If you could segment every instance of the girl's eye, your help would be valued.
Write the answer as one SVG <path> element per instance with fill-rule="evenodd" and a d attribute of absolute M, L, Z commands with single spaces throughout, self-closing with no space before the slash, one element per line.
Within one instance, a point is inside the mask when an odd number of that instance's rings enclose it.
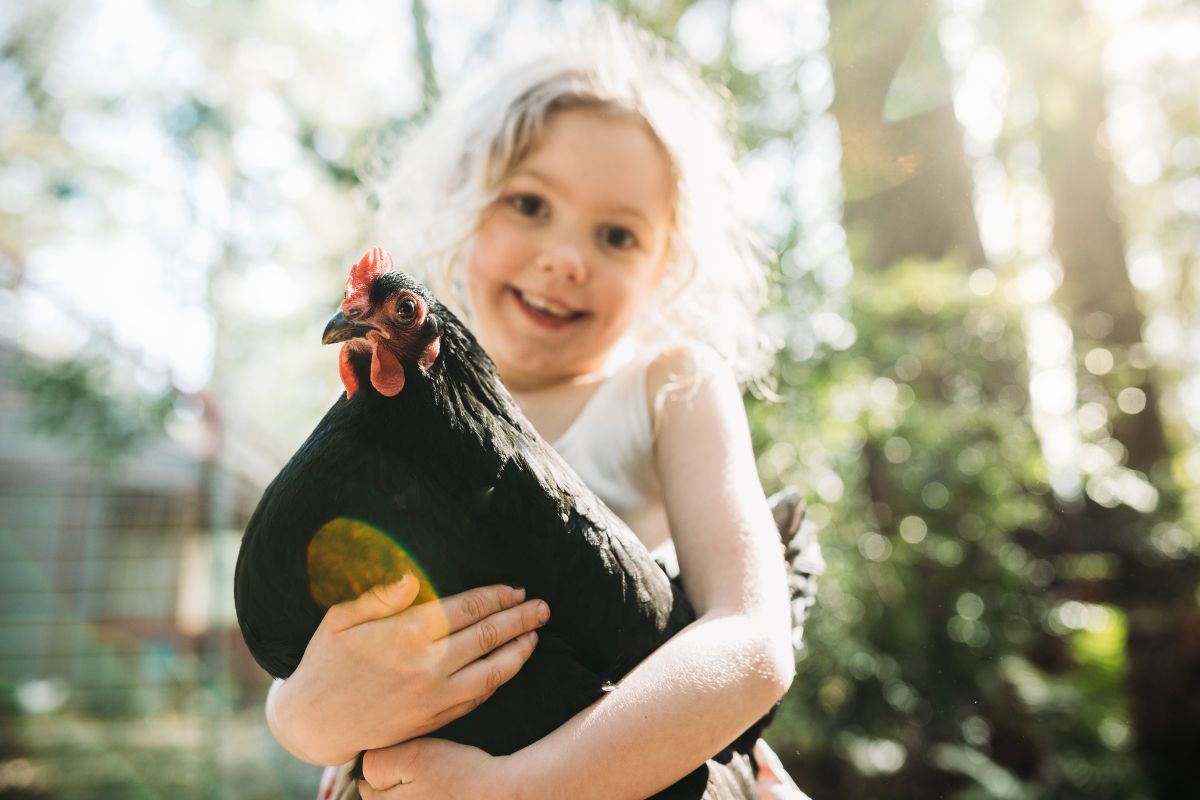
<path fill-rule="evenodd" d="M 540 217 L 545 214 L 546 208 L 544 201 L 535 195 L 521 194 L 511 198 L 509 202 L 517 212 L 524 216 L 533 217 Z"/>
<path fill-rule="evenodd" d="M 417 316 L 417 306 L 414 300 L 410 298 L 406 298 L 397 304 L 397 316 L 400 321 L 405 323 L 410 322 Z"/>
<path fill-rule="evenodd" d="M 619 250 L 625 250 L 633 248 L 637 244 L 637 240 L 632 232 L 625 228 L 619 227 L 606 227 L 601 232 L 601 238 L 604 244 Z"/>

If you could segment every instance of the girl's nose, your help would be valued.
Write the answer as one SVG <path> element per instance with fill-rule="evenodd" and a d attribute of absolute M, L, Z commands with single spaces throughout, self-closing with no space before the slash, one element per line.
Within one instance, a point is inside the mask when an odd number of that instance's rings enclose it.
<path fill-rule="evenodd" d="M 581 283 L 587 278 L 587 271 L 581 249 L 576 243 L 569 241 L 560 241 L 548 246 L 540 255 L 538 266 L 540 270 L 553 274 L 572 283 Z"/>

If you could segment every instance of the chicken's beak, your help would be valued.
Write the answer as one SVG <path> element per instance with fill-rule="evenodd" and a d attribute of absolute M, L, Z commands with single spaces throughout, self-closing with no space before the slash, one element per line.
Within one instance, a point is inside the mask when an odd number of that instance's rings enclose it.
<path fill-rule="evenodd" d="M 322 344 L 329 344 L 347 341 L 354 338 L 364 337 L 376 328 L 372 326 L 352 321 L 346 318 L 340 310 L 327 322 L 322 338 Z"/>

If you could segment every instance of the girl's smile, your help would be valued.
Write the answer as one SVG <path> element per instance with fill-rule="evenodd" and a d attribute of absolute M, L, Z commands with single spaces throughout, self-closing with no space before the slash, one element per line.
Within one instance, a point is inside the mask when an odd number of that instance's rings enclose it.
<path fill-rule="evenodd" d="M 512 390 L 540 389 L 600 369 L 616 344 L 646 310 L 646 301 L 663 276 L 674 200 L 671 170 L 662 146 L 639 118 L 598 108 L 573 108 L 548 115 L 540 142 L 503 182 L 499 197 L 483 214 L 467 264 L 467 285 L 472 318 L 477 335 Z"/>
<path fill-rule="evenodd" d="M 578 320 L 586 316 L 586 312 L 573 310 L 565 305 L 552 299 L 534 294 L 523 292 L 513 287 L 512 292 L 514 297 L 523 309 L 527 312 L 534 323 L 545 326 L 549 329 L 554 330 Z"/>

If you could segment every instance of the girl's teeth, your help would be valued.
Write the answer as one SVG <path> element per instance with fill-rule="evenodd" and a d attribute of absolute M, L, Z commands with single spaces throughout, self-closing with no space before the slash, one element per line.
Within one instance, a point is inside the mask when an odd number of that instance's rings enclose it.
<path fill-rule="evenodd" d="M 573 316 L 573 312 L 569 309 L 547 300 L 523 293 L 519 293 L 521 298 L 525 303 L 538 311 L 560 319 L 566 319 Z"/>

